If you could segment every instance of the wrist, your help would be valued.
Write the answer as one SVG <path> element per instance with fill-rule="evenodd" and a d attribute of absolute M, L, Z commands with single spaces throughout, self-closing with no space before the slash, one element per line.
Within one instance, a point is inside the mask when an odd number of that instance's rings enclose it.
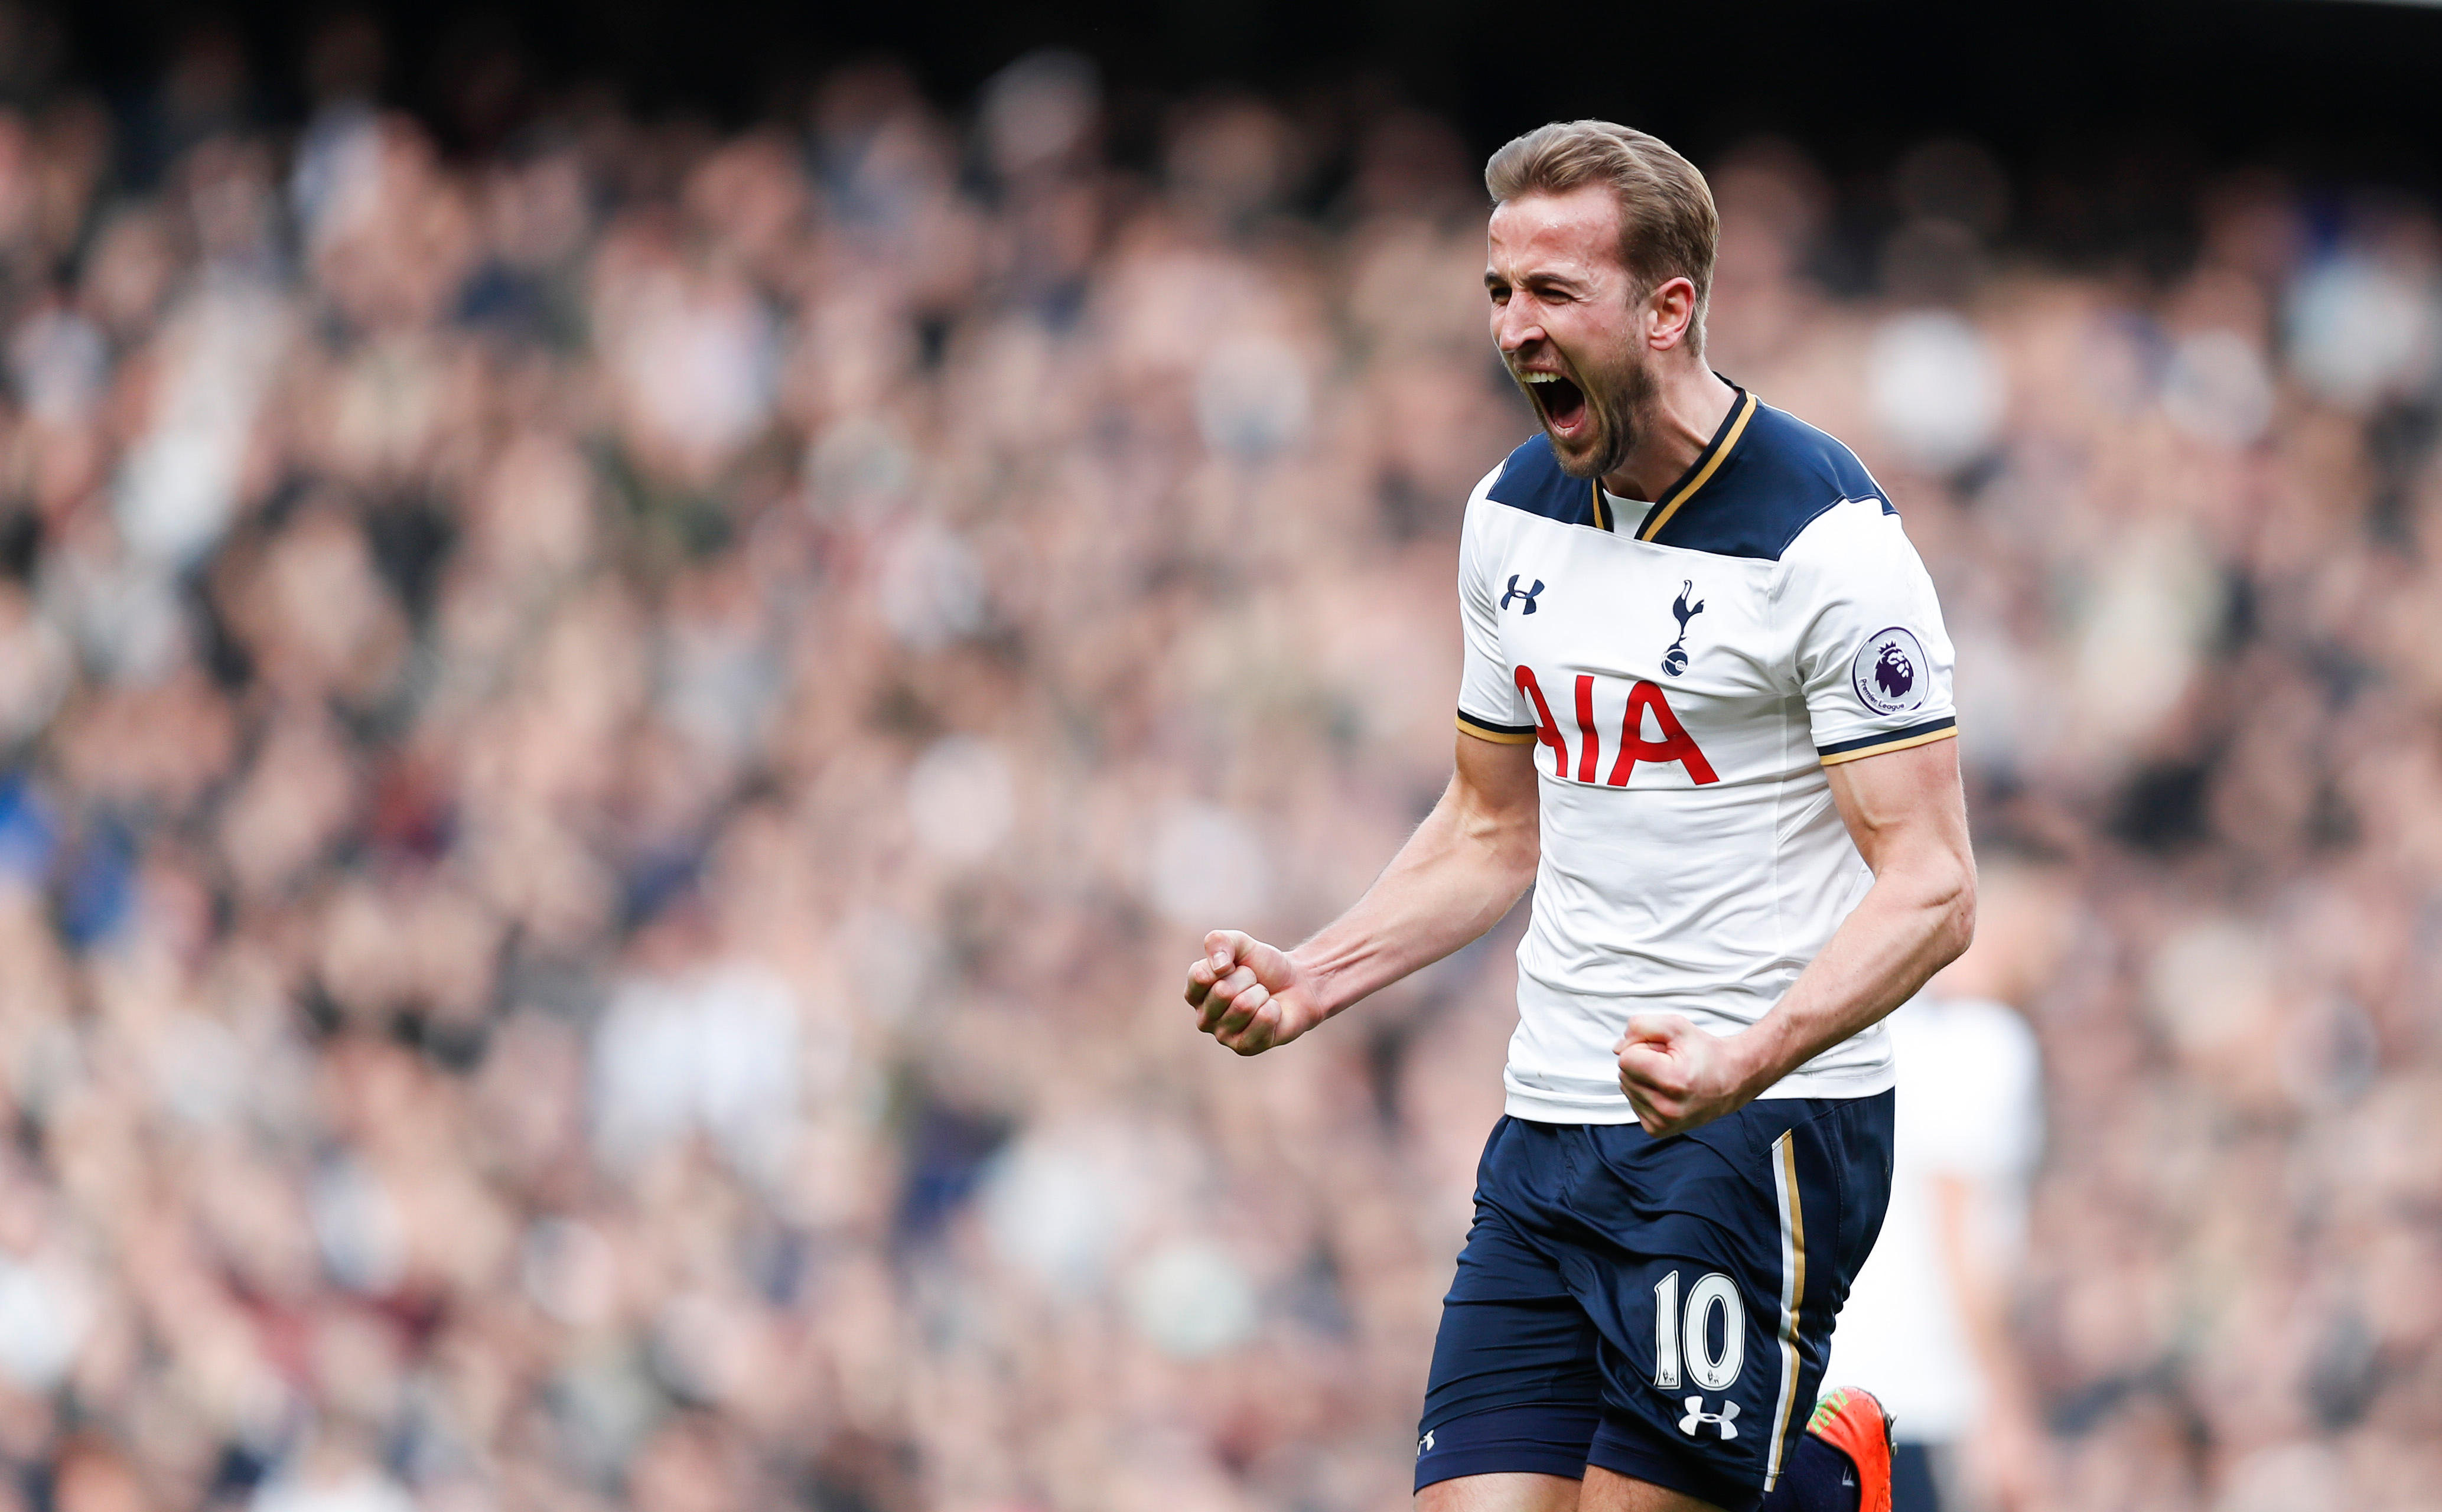
<path fill-rule="evenodd" d="M 1290 971 L 1290 987 L 1295 995 L 1308 1005 L 1317 1023 L 1333 1015 L 1341 1005 L 1334 995 L 1336 975 L 1328 966 L 1306 955 L 1302 947 L 1285 953 Z"/>
<path fill-rule="evenodd" d="M 1789 1067 L 1783 1066 L 1785 1049 L 1769 1018 L 1727 1038 L 1725 1043 L 1735 1070 L 1734 1084 L 1742 1102 L 1759 1097 L 1787 1074 Z"/>

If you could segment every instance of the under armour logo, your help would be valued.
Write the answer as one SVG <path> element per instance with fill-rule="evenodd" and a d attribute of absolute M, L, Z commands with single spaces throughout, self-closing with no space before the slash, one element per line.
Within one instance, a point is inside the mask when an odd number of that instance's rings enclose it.
<path fill-rule="evenodd" d="M 1505 610 L 1513 598 L 1523 599 L 1523 613 L 1531 615 L 1537 609 L 1536 598 L 1546 587 L 1540 579 L 1537 579 L 1531 588 L 1522 590 L 1519 586 L 1519 574 L 1510 574 L 1506 590 L 1500 602 L 1499 608 Z"/>
<path fill-rule="evenodd" d="M 1735 1401 L 1725 1400 L 1722 1411 L 1718 1413 L 1709 1413 L 1703 1411 L 1705 1398 L 1701 1395 L 1689 1395 L 1683 1400 L 1686 1414 L 1680 1419 L 1678 1426 L 1683 1433 L 1694 1436 L 1703 1424 L 1713 1424 L 1718 1430 L 1720 1439 L 1724 1441 L 1736 1439 L 1739 1435 L 1734 1424 L 1740 1409 Z"/>
<path fill-rule="evenodd" d="M 1434 1447 L 1434 1435 L 1432 1431 L 1427 1431 L 1419 1442 L 1418 1456 L 1432 1450 Z"/>

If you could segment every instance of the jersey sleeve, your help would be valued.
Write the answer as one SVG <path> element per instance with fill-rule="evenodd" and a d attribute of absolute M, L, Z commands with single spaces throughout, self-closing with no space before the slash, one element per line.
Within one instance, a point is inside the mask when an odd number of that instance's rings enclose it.
<path fill-rule="evenodd" d="M 1477 485 L 1468 501 L 1460 548 L 1459 596 L 1464 645 L 1462 676 L 1457 710 L 1457 727 L 1462 733 L 1500 743 L 1529 743 L 1536 738 L 1532 714 L 1526 710 L 1501 646 L 1496 586 L 1492 579 L 1493 563 L 1485 537 L 1489 525 L 1487 511 L 1501 507 L 1488 501 L 1488 490 L 1502 470 L 1498 466 Z"/>
<path fill-rule="evenodd" d="M 1790 568 L 1781 618 L 1795 628 L 1794 664 L 1819 759 L 1827 766 L 1951 738 L 1957 734 L 1953 679 L 1954 651 L 1929 575 L 1893 514 L 1878 499 L 1845 501 L 1804 532 L 1784 558 Z"/>

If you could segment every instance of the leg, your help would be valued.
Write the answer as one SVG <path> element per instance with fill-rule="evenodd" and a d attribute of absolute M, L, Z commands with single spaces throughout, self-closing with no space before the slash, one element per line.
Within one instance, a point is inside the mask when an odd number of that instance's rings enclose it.
<path fill-rule="evenodd" d="M 1444 1304 L 1420 1425 L 1414 1486 L 1419 1512 L 1574 1512 L 1590 1443 L 1598 1425 L 1600 1391 L 1595 1334 L 1546 1249 L 1535 1218 L 1561 1174 L 1555 1166 L 1555 1132 L 1503 1119 L 1495 1127 L 1478 1174 L 1477 1215 Z"/>
<path fill-rule="evenodd" d="M 1415 1512 L 1576 1512 L 1580 1504 L 1579 1481 L 1556 1475 L 1510 1472 L 1474 1475 L 1438 1482 L 1415 1493 Z"/>
<path fill-rule="evenodd" d="M 1599 1466 L 1589 1466 L 1582 1486 L 1581 1498 L 1576 1504 L 1580 1512 L 1722 1512 L 1716 1504 L 1646 1482 L 1633 1480 Z"/>
<path fill-rule="evenodd" d="M 1632 1480 L 1598 1466 L 1588 1466 L 1582 1482 L 1557 1476 L 1511 1473 L 1470 1476 L 1433 1484 L 1416 1495 L 1415 1512 L 1722 1512 L 1715 1504 L 1645 1482 Z"/>

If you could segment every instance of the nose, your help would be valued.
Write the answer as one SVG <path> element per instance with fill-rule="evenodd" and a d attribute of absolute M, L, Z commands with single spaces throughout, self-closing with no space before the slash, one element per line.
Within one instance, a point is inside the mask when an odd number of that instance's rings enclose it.
<path fill-rule="evenodd" d="M 1528 301 L 1514 294 L 1508 301 L 1495 307 L 1494 333 L 1499 350 L 1505 355 L 1514 355 L 1530 345 L 1544 338 L 1545 335 Z"/>

